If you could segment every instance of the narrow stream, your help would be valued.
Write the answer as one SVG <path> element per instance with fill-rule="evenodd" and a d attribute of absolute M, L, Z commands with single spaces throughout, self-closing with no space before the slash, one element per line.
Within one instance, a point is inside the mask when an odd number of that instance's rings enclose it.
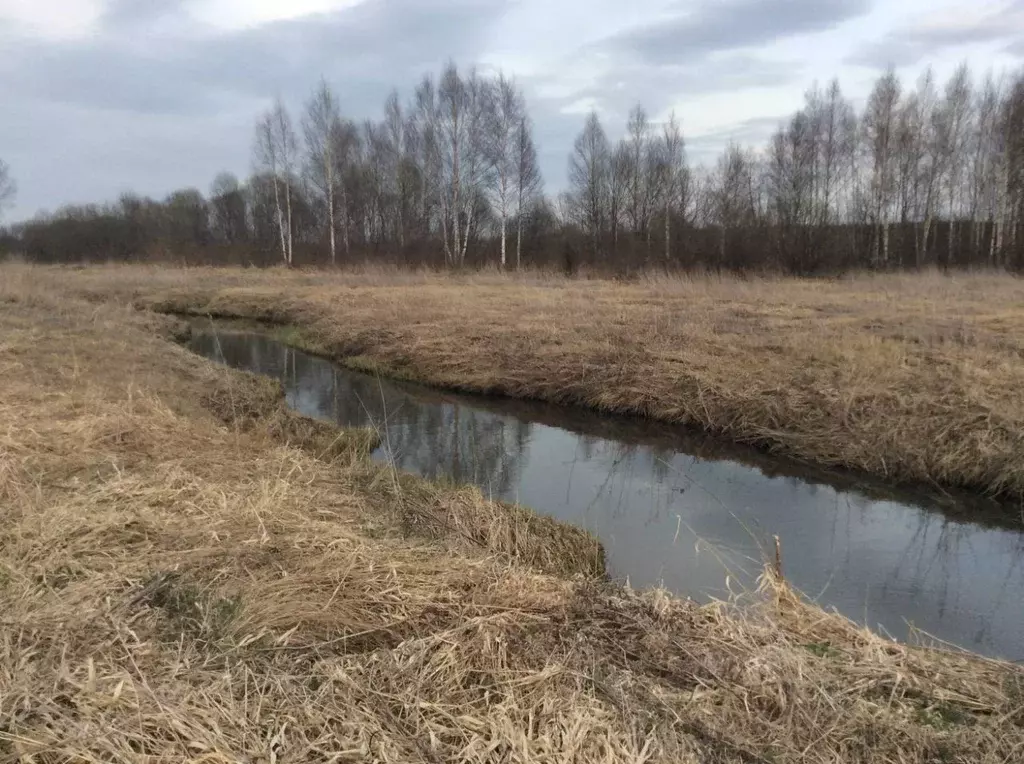
<path fill-rule="evenodd" d="M 939 509 L 928 498 L 864 483 L 844 474 L 816 471 L 751 450 L 727 445 L 682 429 L 543 404 L 459 395 L 359 374 L 286 346 L 259 333 L 216 329 L 207 323 L 193 332 L 190 348 L 205 357 L 282 380 L 289 405 L 304 414 L 347 426 L 382 425 L 386 441 L 374 458 L 392 458 L 404 471 L 476 484 L 493 497 L 517 502 L 592 531 L 606 547 L 609 574 L 636 587 L 659 585 L 701 601 L 753 585 L 777 534 L 781 540 L 785 576 L 807 595 L 876 630 L 904 640 L 915 627 L 939 639 L 988 655 L 1024 661 L 1024 529 L 1010 518 L 980 523 L 965 517 L 989 517 L 984 508 L 951 498 Z"/>

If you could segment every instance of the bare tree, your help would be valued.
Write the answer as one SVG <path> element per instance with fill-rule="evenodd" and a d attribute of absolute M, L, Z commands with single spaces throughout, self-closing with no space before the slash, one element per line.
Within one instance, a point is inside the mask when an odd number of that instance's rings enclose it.
<path fill-rule="evenodd" d="M 11 204 L 16 196 L 17 188 L 15 181 L 11 175 L 9 166 L 0 158 L 0 213 L 2 213 L 5 207 Z"/>
<path fill-rule="evenodd" d="M 630 186 L 634 179 L 634 168 L 631 147 L 627 141 L 621 139 L 610 156 L 607 177 L 607 225 L 610 230 L 612 249 L 612 254 L 616 256 L 619 252 L 620 235 L 623 220 L 626 216 L 626 209 L 629 199 Z"/>
<path fill-rule="evenodd" d="M 408 124 L 403 114 L 397 91 L 392 91 L 385 104 L 384 136 L 386 137 L 388 151 L 387 162 L 387 176 L 388 193 L 394 218 L 393 226 L 399 249 L 404 250 L 406 243 L 406 236 L 408 196 L 405 162 L 408 141 L 407 130 Z"/>
<path fill-rule="evenodd" d="M 1000 87 L 990 73 L 977 97 L 977 102 L 974 110 L 975 118 L 970 141 L 972 148 L 971 154 L 969 215 L 972 222 L 972 248 L 976 253 L 981 249 L 983 221 L 991 227 L 998 227 L 1000 187 L 1002 183 L 1002 156 L 999 127 L 999 110 L 1001 99 Z M 989 265 L 995 265 L 995 246 L 989 243 Z M 993 231 L 989 242 L 996 237 Z"/>
<path fill-rule="evenodd" d="M 892 67 L 876 81 L 868 100 L 862 126 L 866 150 L 872 167 L 871 183 L 872 217 L 877 232 L 872 247 L 872 262 L 877 266 L 887 267 L 889 263 L 889 226 L 896 179 L 895 165 L 897 120 L 901 90 L 900 82 Z"/>
<path fill-rule="evenodd" d="M 718 161 L 715 174 L 707 180 L 708 216 L 710 222 L 717 224 L 720 230 L 718 267 L 725 265 L 728 248 L 727 241 L 729 229 L 753 225 L 759 217 L 759 206 L 756 162 L 752 152 L 743 149 L 735 143 L 730 143 Z"/>
<path fill-rule="evenodd" d="M 308 102 L 302 124 L 306 147 L 307 177 L 320 196 L 326 212 L 331 266 L 336 265 L 336 196 L 337 186 L 335 177 L 337 144 L 336 139 L 340 118 L 340 110 L 333 92 L 325 80 L 321 80 L 320 84 Z"/>
<path fill-rule="evenodd" d="M 211 228 L 214 236 L 229 244 L 234 244 L 245 239 L 247 235 L 246 211 L 246 202 L 245 193 L 236 176 L 229 172 L 220 172 L 211 184 L 209 205 L 211 214 Z"/>
<path fill-rule="evenodd" d="M 664 175 L 663 189 L 664 211 L 664 240 L 665 248 L 664 257 L 667 262 L 671 256 L 671 222 L 674 215 L 684 216 L 688 204 L 689 186 L 689 175 L 686 162 L 684 137 L 680 126 L 673 111 L 663 128 L 662 143 L 662 164 Z"/>
<path fill-rule="evenodd" d="M 608 141 L 596 112 L 591 112 L 580 135 L 576 138 L 569 163 L 569 179 L 573 216 L 585 232 L 590 236 L 595 254 L 600 250 L 600 240 L 606 228 L 610 162 Z"/>
<path fill-rule="evenodd" d="M 1018 267 L 1024 266 L 1024 72 L 1020 72 L 1010 88 L 1001 108 L 1001 148 L 1003 153 L 1005 166 L 1005 200 L 1003 204 L 1005 223 L 1005 239 L 1007 247 L 1016 254 Z M 1001 237 L 996 246 L 1001 250 L 1004 243 Z"/>
<path fill-rule="evenodd" d="M 838 80 L 834 79 L 830 84 L 821 108 L 821 112 L 818 118 L 821 126 L 820 155 L 819 165 L 821 176 L 820 187 L 820 225 L 827 226 L 840 216 L 839 202 L 843 194 L 843 187 L 856 145 L 856 117 L 852 106 L 842 93 Z"/>
<path fill-rule="evenodd" d="M 919 223 L 920 234 L 915 229 L 915 265 L 923 264 L 927 255 L 931 229 L 935 212 L 940 179 L 943 173 L 943 155 L 938 137 L 939 117 L 937 110 L 938 102 L 933 73 L 929 67 L 920 77 L 914 95 L 914 99 L 919 116 L 916 135 L 913 140 L 913 151 L 920 153 L 917 208 L 921 211 L 915 216 Z"/>
<path fill-rule="evenodd" d="M 257 123 L 254 155 L 257 166 L 271 175 L 273 181 L 275 204 L 283 261 L 290 267 L 293 263 L 292 187 L 297 149 L 296 137 L 287 111 L 279 98 L 272 108 L 261 117 Z M 282 183 L 284 188 L 284 204 L 282 205 Z"/>
<path fill-rule="evenodd" d="M 516 268 L 520 269 L 521 263 L 524 219 L 528 206 L 542 192 L 542 180 L 539 168 L 536 149 L 533 141 L 531 125 L 525 113 L 521 119 L 515 135 L 515 148 L 516 166 L 515 171 L 517 228 L 516 253 Z"/>
<path fill-rule="evenodd" d="M 487 117 L 485 149 L 490 168 L 487 186 L 491 200 L 500 219 L 500 268 L 505 269 L 507 257 L 507 223 L 517 184 L 517 168 L 521 157 L 517 150 L 517 134 L 523 125 L 525 108 L 522 96 L 514 82 L 500 73 L 492 90 L 489 106 L 486 111 Z"/>
<path fill-rule="evenodd" d="M 361 149 L 361 140 L 357 126 L 349 120 L 342 120 L 334 124 L 331 139 L 333 146 L 332 154 L 334 162 L 333 176 L 336 186 L 336 199 L 340 214 L 340 223 L 343 246 L 347 256 L 351 251 L 351 233 L 353 214 L 353 191 L 359 172 L 358 166 Z"/>
<path fill-rule="evenodd" d="M 487 165 L 484 153 L 484 125 L 486 117 L 487 91 L 485 83 L 473 72 L 463 79 L 454 63 L 448 63 L 435 92 L 432 86 L 421 85 L 417 100 L 425 119 L 428 138 L 427 151 L 433 154 L 427 161 L 431 175 L 436 176 L 442 238 L 447 262 L 458 267 L 464 263 L 471 234 L 476 221 Z"/>
<path fill-rule="evenodd" d="M 634 236 L 643 238 L 648 231 L 652 185 L 650 156 L 651 152 L 651 127 L 644 109 L 639 103 L 630 112 L 627 128 L 627 136 L 630 177 L 628 188 L 628 210 L 629 220 Z"/>
<path fill-rule="evenodd" d="M 953 263 L 956 234 L 956 218 L 962 211 L 959 206 L 962 195 L 961 182 L 966 160 L 972 105 L 972 87 L 969 70 L 966 64 L 961 64 L 947 83 L 943 101 L 937 112 L 937 138 L 944 161 L 948 219 L 949 223 L 946 265 Z"/>

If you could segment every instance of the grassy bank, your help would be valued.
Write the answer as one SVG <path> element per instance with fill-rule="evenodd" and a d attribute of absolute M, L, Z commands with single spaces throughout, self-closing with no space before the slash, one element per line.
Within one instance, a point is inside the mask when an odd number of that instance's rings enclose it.
<path fill-rule="evenodd" d="M 545 276 L 503 277 L 495 275 L 452 277 L 388 271 L 350 274 L 126 267 L 32 270 L 7 267 L 5 278 L 29 277 L 53 290 L 99 301 L 113 299 L 159 310 L 241 317 L 287 325 L 292 340 L 361 368 L 452 388 L 540 399 L 694 425 L 736 440 L 823 466 L 843 466 L 888 479 L 967 489 L 1014 499 L 1024 498 L 1024 300 L 1024 282 L 1002 275 L 934 275 L 864 276 L 835 282 L 791 280 L 657 279 L 639 283 L 571 281 Z"/>
<path fill-rule="evenodd" d="M 476 490 L 437 486 L 399 474 L 362 458 L 374 435 L 338 432 L 285 412 L 276 385 L 202 361 L 172 342 L 175 320 L 111 304 L 82 301 L 25 273 L 0 283 L 0 761 L 471 761 L 740 762 L 1013 761 L 1024 748 L 1024 672 L 1011 665 L 964 655 L 892 644 L 799 600 L 771 577 L 744 610 L 728 604 L 699 607 L 659 592 L 633 593 L 600 582 L 600 550 L 586 534 L 519 510 L 486 502 Z"/>

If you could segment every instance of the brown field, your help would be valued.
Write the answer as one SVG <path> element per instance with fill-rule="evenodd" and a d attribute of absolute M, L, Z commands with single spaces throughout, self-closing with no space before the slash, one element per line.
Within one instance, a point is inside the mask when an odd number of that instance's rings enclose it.
<path fill-rule="evenodd" d="M 1024 747 L 1024 671 L 1010 664 L 884 640 L 802 601 L 771 574 L 748 601 L 699 607 L 658 592 L 634 593 L 600 582 L 601 550 L 588 535 L 517 508 L 486 502 L 475 489 L 435 486 L 365 460 L 374 433 L 340 432 L 286 412 L 277 385 L 201 361 L 170 340 L 180 326 L 174 319 L 72 296 L 90 284 L 164 293 L 170 283 L 141 285 L 145 271 L 45 272 L 7 269 L 0 290 L 0 762 L 464 761 L 469 762 L 1003 762 L 1019 760 Z M 491 282 L 482 292 L 564 312 L 539 286 Z M 400 287 L 362 286 L 352 292 L 402 315 Z M 346 288 L 309 286 L 301 311 L 331 310 Z M 583 305 L 583 294 L 624 287 L 562 284 L 556 287 Z M 454 285 L 430 284 L 426 304 L 459 294 Z M 268 299 L 269 286 L 245 285 L 245 299 Z M 208 274 L 210 290 L 223 290 L 228 274 Z M 294 290 L 309 276 L 287 275 L 281 280 Z M 246 304 L 230 290 L 221 299 Z"/>
<path fill-rule="evenodd" d="M 629 283 L 570 280 L 544 274 L 447 276 L 393 271 L 342 273 L 136 267 L 27 269 L 14 266 L 3 270 L 6 279 L 29 278 L 60 294 L 80 295 L 94 301 L 117 300 L 164 311 L 254 318 L 287 325 L 290 340 L 354 366 L 458 389 L 540 399 L 694 425 L 741 442 L 824 466 L 850 467 L 888 480 L 960 488 L 1019 501 L 1024 493 L 1024 280 L 993 274 L 859 276 L 835 281 L 660 277 Z"/>
<path fill-rule="evenodd" d="M 88 302 L 53 288 L 55 274 L 6 270 L 0 292 L 0 761 L 507 761 L 1009 761 L 1024 750 L 1024 672 L 1009 664 L 926 648 L 895 645 L 804 603 L 768 574 L 764 594 L 745 603 L 699 607 L 658 592 L 637 594 L 600 583 L 601 551 L 589 536 L 520 509 L 492 504 L 473 489 L 433 486 L 365 460 L 373 433 L 337 431 L 286 412 L 277 386 L 194 358 L 172 342 L 176 321 L 108 303 Z"/>

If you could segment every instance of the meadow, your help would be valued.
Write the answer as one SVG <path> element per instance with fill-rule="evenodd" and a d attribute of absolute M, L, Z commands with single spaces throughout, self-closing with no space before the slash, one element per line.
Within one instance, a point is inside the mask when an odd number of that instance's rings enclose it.
<path fill-rule="evenodd" d="M 334 272 L 113 266 L 34 269 L 31 276 L 51 292 L 165 312 L 253 319 L 274 324 L 280 337 L 351 366 L 453 389 L 549 401 L 693 426 L 735 441 L 825 467 L 848 468 L 891 481 L 937 488 L 960 488 L 1020 503 L 1024 490 L 1024 281 L 1004 274 L 908 274 L 860 275 L 831 280 L 653 275 L 629 282 L 564 278 L 546 273 L 453 275 L 391 269 Z"/>
<path fill-rule="evenodd" d="M 551 761 L 664 762 L 1010 761 L 1024 749 L 1024 672 L 1012 664 L 932 647 L 895 644 L 804 601 L 768 565 L 760 589 L 736 601 L 699 606 L 659 591 L 635 592 L 603 581 L 601 549 L 588 534 L 516 507 L 487 501 L 476 489 L 432 484 L 367 460 L 376 433 L 338 430 L 287 411 L 276 383 L 214 365 L 180 347 L 184 322 L 130 305 L 232 307 L 275 319 L 326 318 L 372 301 L 381 315 L 408 316 L 409 366 L 402 366 L 388 331 L 349 327 L 349 344 L 363 336 L 362 356 L 410 370 L 414 359 L 444 359 L 458 337 L 477 355 L 512 319 L 472 332 L 510 308 L 534 308 L 525 323 L 540 333 L 545 311 L 612 316 L 611 294 L 624 318 L 660 313 L 628 301 L 642 286 L 510 283 L 493 277 L 450 283 L 427 276 L 408 277 L 409 285 L 375 283 L 377 275 L 323 278 L 312 274 L 180 273 L 134 269 L 70 271 L 4 267 L 0 277 L 0 761 Z M 690 283 L 649 287 L 657 300 L 697 301 L 701 289 Z M 445 321 L 443 301 L 454 307 L 478 306 L 482 314 Z M 582 316 L 573 332 L 582 337 L 614 336 L 615 323 L 595 335 Z M 523 344 L 517 355 L 534 360 L 553 350 Z M 436 376 L 455 375 L 463 366 L 438 360 Z M 512 364 L 517 354 L 494 350 L 494 362 Z"/>

